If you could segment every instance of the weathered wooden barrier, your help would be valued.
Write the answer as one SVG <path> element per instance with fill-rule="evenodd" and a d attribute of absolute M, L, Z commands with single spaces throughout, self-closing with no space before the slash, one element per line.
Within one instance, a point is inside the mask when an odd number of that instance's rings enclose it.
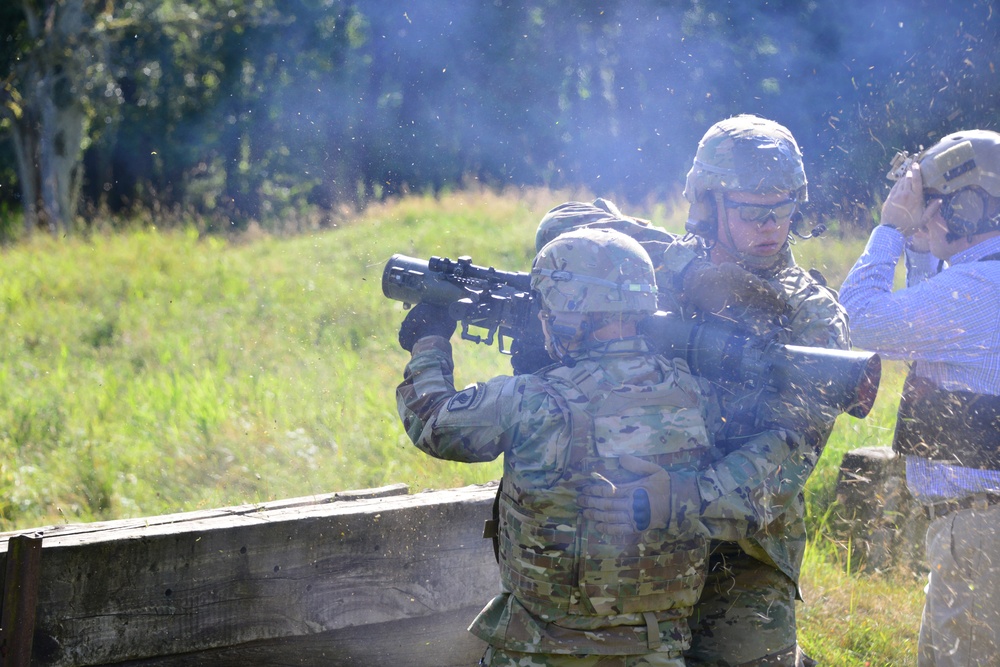
<path fill-rule="evenodd" d="M 47 527 L 0 535 L 0 575 L 6 572 L 3 596 L 17 602 L 17 610 L 4 608 L 3 618 L 14 617 L 2 631 L 7 667 L 26 652 L 15 638 L 25 635 L 24 623 L 33 622 L 30 658 L 32 665 L 216 665 L 399 665 L 435 667 L 476 664 L 485 646 L 465 630 L 475 615 L 498 590 L 499 577 L 490 542 L 481 538 L 484 519 L 489 515 L 496 485 L 410 494 L 400 486 L 132 520 Z M 41 539 L 40 560 L 17 558 L 7 545 L 21 543 L 24 535 Z"/>

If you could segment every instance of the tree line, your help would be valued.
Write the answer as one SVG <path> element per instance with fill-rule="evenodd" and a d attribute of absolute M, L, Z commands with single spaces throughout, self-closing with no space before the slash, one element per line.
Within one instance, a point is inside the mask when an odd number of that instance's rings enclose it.
<path fill-rule="evenodd" d="M 951 131 L 999 124 L 998 23 L 993 0 L 900 0 L 803 3 L 793 0 L 534 0 L 478 2 L 427 0 L 23 0 L 0 7 L 0 193 L 0 218 L 10 220 L 23 211 L 24 228 L 64 233 L 103 214 L 133 216 L 146 211 L 180 211 L 238 228 L 307 209 L 344 210 L 409 191 L 438 191 L 474 181 L 490 187 L 526 185 L 580 187 L 635 203 L 676 195 L 701 135 L 714 121 L 738 113 L 756 113 L 786 124 L 801 143 L 809 176 L 812 214 L 845 227 L 870 223 L 868 211 L 886 192 L 885 172 L 896 150 L 929 145 Z"/>

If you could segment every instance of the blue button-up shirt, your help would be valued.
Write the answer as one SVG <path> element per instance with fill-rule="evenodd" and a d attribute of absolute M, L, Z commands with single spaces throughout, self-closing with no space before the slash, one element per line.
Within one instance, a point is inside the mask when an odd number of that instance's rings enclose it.
<path fill-rule="evenodd" d="M 840 290 L 841 302 L 849 314 L 852 342 L 858 347 L 874 351 L 887 358 L 913 360 L 916 374 L 932 381 L 943 389 L 1000 395 L 1000 261 L 978 261 L 983 258 L 1000 252 L 1000 236 L 988 239 L 952 257 L 945 270 L 892 292 L 895 268 L 904 249 L 905 239 L 897 230 L 880 226 L 873 231 L 865 250 L 848 275 Z M 978 491 L 1000 491 L 1000 471 L 971 469 L 909 456 L 907 460 L 907 484 L 915 497 L 931 502 L 945 498 L 957 498 Z M 910 263 L 911 269 L 921 263 Z"/>

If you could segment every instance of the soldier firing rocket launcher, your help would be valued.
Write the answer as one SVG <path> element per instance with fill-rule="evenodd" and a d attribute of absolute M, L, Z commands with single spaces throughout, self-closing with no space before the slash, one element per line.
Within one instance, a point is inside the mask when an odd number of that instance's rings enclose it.
<path fill-rule="evenodd" d="M 780 391 L 810 391 L 833 408 L 859 418 L 866 418 L 872 407 L 880 384 L 881 364 L 878 354 L 780 344 L 771 338 L 758 336 L 730 321 L 713 316 L 690 319 L 674 313 L 657 312 L 642 323 L 642 330 L 665 356 L 685 358 L 693 373 L 709 379 L 739 379 L 751 386 L 771 385 Z M 453 260 L 437 257 L 424 260 L 397 254 L 391 257 L 383 270 L 382 287 L 385 297 L 411 305 L 426 302 L 448 307 L 450 315 L 461 323 L 461 338 L 490 346 L 496 341 L 501 352 L 510 354 L 509 341 L 528 335 L 537 323 L 538 300 L 532 296 L 529 273 L 504 271 L 473 265 L 469 256 Z M 473 333 L 470 328 L 485 330 L 485 335 Z"/>

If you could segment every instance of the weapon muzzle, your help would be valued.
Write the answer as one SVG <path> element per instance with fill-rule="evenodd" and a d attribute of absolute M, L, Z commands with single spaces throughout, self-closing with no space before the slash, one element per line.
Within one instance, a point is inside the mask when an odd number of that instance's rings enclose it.
<path fill-rule="evenodd" d="M 387 298 L 412 305 L 424 302 L 446 306 L 467 296 L 466 290 L 444 278 L 442 274 L 431 270 L 428 261 L 399 254 L 394 254 L 387 263 L 382 274 L 382 291 Z"/>
<path fill-rule="evenodd" d="M 825 402 L 856 418 L 863 418 L 868 415 L 876 399 L 881 377 L 881 360 L 877 353 L 785 345 L 781 351 L 775 353 L 775 368 L 778 384 L 784 388 L 819 395 Z"/>

